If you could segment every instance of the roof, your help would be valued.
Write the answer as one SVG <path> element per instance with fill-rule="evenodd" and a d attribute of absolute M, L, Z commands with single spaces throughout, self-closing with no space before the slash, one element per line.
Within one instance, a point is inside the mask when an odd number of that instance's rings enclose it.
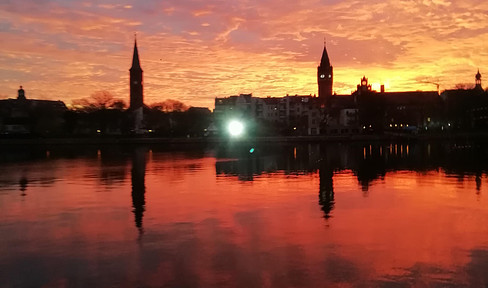
<path fill-rule="evenodd" d="M 228 97 L 221 97 L 223 98 L 216 97 L 215 100 L 215 106 L 228 105 L 235 105 L 237 98 L 237 96 L 232 96 Z"/>
<path fill-rule="evenodd" d="M 140 64 L 139 56 L 138 54 L 137 41 L 135 40 L 134 44 L 133 57 L 132 61 L 132 65 L 130 69 L 131 70 L 135 69 L 142 70 Z"/>
<path fill-rule="evenodd" d="M 434 104 L 440 101 L 439 95 L 437 91 L 407 91 L 405 92 L 385 92 L 381 93 L 384 97 L 387 104 L 406 105 L 417 105 Z"/>
<path fill-rule="evenodd" d="M 476 89 L 449 89 L 451 90 L 446 90 L 441 93 L 442 98 L 445 100 L 465 100 L 470 99 L 476 97 L 483 97 L 487 96 L 488 93 L 482 90 Z"/>
<path fill-rule="evenodd" d="M 268 97 L 264 98 L 259 98 L 267 105 L 275 105 L 279 104 L 280 100 L 280 98 L 274 97 Z"/>
<path fill-rule="evenodd" d="M 0 110 L 4 112 L 9 111 L 13 109 L 23 111 L 30 111 L 34 109 L 42 109 L 55 112 L 63 112 L 67 110 L 66 104 L 62 101 L 41 100 L 25 99 L 6 99 L 4 100 L 0 100 Z"/>
<path fill-rule="evenodd" d="M 320 65 L 322 67 L 327 67 L 331 66 L 329 58 L 326 47 L 325 43 L 324 42 L 324 46 L 322 55 Z"/>
<path fill-rule="evenodd" d="M 344 109 L 347 108 L 355 108 L 356 106 L 353 95 L 334 95 L 330 97 L 330 106 L 333 107 L 339 107 Z"/>
<path fill-rule="evenodd" d="M 252 93 L 250 94 L 241 94 L 238 96 L 237 97 L 237 101 L 241 103 L 243 102 L 248 104 L 251 103 L 251 99 L 253 98 Z"/>

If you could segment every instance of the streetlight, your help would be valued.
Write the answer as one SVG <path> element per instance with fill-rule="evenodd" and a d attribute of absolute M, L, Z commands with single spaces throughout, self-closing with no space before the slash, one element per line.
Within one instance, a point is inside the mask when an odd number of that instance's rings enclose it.
<path fill-rule="evenodd" d="M 242 122 L 235 120 L 231 120 L 233 121 L 230 121 L 227 127 L 228 131 L 232 137 L 238 137 L 242 135 L 244 131 L 244 126 Z"/>

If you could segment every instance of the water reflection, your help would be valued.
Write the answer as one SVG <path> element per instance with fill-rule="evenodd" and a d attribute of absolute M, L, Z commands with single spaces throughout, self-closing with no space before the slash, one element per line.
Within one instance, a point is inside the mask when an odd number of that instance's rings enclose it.
<path fill-rule="evenodd" d="M 243 181 L 253 181 L 255 177 L 270 173 L 281 172 L 288 174 L 313 174 L 322 169 L 324 164 L 332 171 L 352 171 L 356 177 L 359 185 L 366 197 L 370 186 L 376 181 L 384 181 L 388 172 L 397 171 L 410 171 L 423 172 L 444 170 L 448 174 L 454 175 L 462 182 L 467 177 L 474 177 L 476 182 L 476 190 L 480 192 L 483 175 L 488 171 L 488 144 L 482 143 L 468 145 L 469 149 L 460 149 L 459 145 L 439 142 L 425 143 L 380 143 L 364 144 L 359 143 L 345 144 L 338 143 L 270 146 L 266 145 L 257 146 L 252 154 L 247 152 L 250 145 L 244 146 L 218 147 L 216 155 L 223 160 L 216 163 L 216 175 L 221 176 L 231 176 Z"/>
<path fill-rule="evenodd" d="M 482 174 L 481 172 L 477 172 L 476 175 L 475 181 L 476 185 L 477 194 L 479 194 L 481 190 L 482 180 L 481 181 Z"/>
<path fill-rule="evenodd" d="M 327 166 L 327 162 L 323 161 L 322 160 L 319 173 L 320 179 L 319 200 L 319 204 L 321 208 L 324 213 L 324 218 L 327 219 L 331 217 L 331 213 L 334 207 L 335 202 L 334 201 L 333 177 L 333 170 Z"/>
<path fill-rule="evenodd" d="M 216 174 L 223 176 L 237 176 L 239 180 L 252 181 L 254 177 L 264 174 L 282 171 L 286 174 L 293 174 L 297 175 L 302 174 L 312 173 L 317 170 L 320 157 L 320 149 L 319 145 L 306 144 L 298 146 L 288 145 L 279 145 L 275 146 L 271 145 L 248 145 L 242 146 L 218 147 L 216 154 L 217 158 L 223 161 L 216 161 Z M 249 153 L 248 147 L 255 147 L 253 153 Z"/>
<path fill-rule="evenodd" d="M 215 171 L 218 176 L 235 177 L 241 181 L 252 181 L 257 177 L 267 174 L 279 172 L 288 175 L 312 174 L 317 173 L 323 175 L 324 164 L 333 174 L 352 170 L 363 193 L 367 197 L 369 188 L 377 181 L 384 181 L 388 172 L 399 171 L 411 171 L 422 172 L 443 170 L 449 175 L 456 177 L 461 184 L 467 179 L 474 178 L 477 194 L 481 193 L 483 179 L 488 170 L 488 144 L 482 141 L 465 144 L 436 142 L 422 143 L 384 143 L 380 142 L 371 144 L 353 143 L 346 144 L 338 143 L 319 144 L 277 145 L 250 144 L 242 145 L 220 145 L 215 148 L 216 161 Z M 16 147 L 0 152 L 0 162 L 15 163 L 30 161 L 69 159 L 96 157 L 100 166 L 97 175 L 91 173 L 85 176 L 99 179 L 105 187 L 119 185 L 126 180 L 128 169 L 132 164 L 131 177 L 136 191 L 143 191 L 137 181 L 144 181 L 145 165 L 141 155 L 149 151 L 163 152 L 167 150 L 157 146 L 144 148 L 116 146 L 112 147 L 65 147 L 67 146 L 30 149 L 23 147 Z M 40 183 L 47 186 L 53 185 L 56 180 L 55 171 L 49 174 L 29 175 L 30 171 L 24 171 L 16 181 L 9 175 L 0 179 L 3 186 L 18 185 L 22 195 L 25 196 L 28 185 L 34 183 Z M 204 149 L 188 149 L 190 157 L 202 157 Z M 320 185 L 320 195 L 324 193 L 326 185 Z M 253 147 L 253 153 L 249 152 L 249 147 Z M 52 169 L 57 169 L 55 164 Z"/>
<path fill-rule="evenodd" d="M 131 193 L 132 197 L 133 211 L 135 219 L 135 224 L 141 234 L 144 232 L 143 225 L 143 216 L 145 209 L 145 192 L 146 188 L 145 185 L 146 163 L 146 148 L 142 147 L 137 147 L 139 148 L 134 149 L 132 157 L 131 182 L 132 189 Z"/>
<path fill-rule="evenodd" d="M 0 167 L 0 277 L 3 287 L 345 287 L 485 287 L 488 283 L 488 247 L 486 221 L 488 221 L 487 200 L 481 192 L 487 184 L 488 161 L 486 146 L 471 144 L 469 148 L 435 143 L 376 143 L 280 145 L 254 145 L 254 152 L 249 154 L 249 147 L 223 147 L 175 152 L 162 146 L 132 147 L 81 147 L 79 152 L 52 148 L 35 153 L 34 160 L 23 157 L 17 161 L 10 160 Z"/>
<path fill-rule="evenodd" d="M 19 180 L 19 184 L 20 188 L 19 190 L 21 191 L 21 196 L 25 196 L 27 195 L 25 191 L 27 190 L 28 182 L 27 178 L 25 176 L 21 176 L 23 177 Z"/>
<path fill-rule="evenodd" d="M 439 265 L 417 262 L 411 266 L 400 270 L 401 273 L 394 275 L 383 275 L 370 282 L 372 287 L 487 287 L 488 283 L 488 274 L 485 272 L 488 271 L 488 249 L 476 248 L 468 251 L 469 259 L 468 263 L 462 267 L 454 267 L 454 269 L 447 269 Z"/>

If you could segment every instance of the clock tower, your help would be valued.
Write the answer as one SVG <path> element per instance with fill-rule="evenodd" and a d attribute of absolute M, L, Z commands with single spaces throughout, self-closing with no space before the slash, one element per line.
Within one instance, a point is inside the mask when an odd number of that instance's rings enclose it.
<path fill-rule="evenodd" d="M 320 64 L 317 68 L 317 72 L 318 92 L 319 99 L 322 106 L 326 106 L 329 98 L 332 96 L 333 78 L 333 68 L 330 64 L 330 62 L 327 51 L 326 46 L 324 40 L 324 46 L 321 60 Z"/>
<path fill-rule="evenodd" d="M 135 110 L 143 107 L 143 71 L 140 64 L 137 45 L 137 41 L 135 39 L 134 46 L 133 57 L 132 61 L 132 65 L 129 71 L 130 71 L 130 105 L 129 110 Z"/>

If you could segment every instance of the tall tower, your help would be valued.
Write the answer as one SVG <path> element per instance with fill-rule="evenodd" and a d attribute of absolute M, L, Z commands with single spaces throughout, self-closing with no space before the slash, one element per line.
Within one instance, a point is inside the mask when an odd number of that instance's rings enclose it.
<path fill-rule="evenodd" d="M 475 89 L 478 89 L 483 90 L 481 84 L 481 75 L 479 71 L 479 68 L 478 71 L 476 75 L 475 76 L 476 80 L 475 81 Z"/>
<path fill-rule="evenodd" d="M 21 85 L 18 91 L 18 95 L 17 99 L 20 100 L 26 100 L 25 93 L 25 92 L 22 86 Z"/>
<path fill-rule="evenodd" d="M 135 110 L 143 107 L 143 71 L 140 65 L 136 38 L 135 38 L 132 65 L 129 71 L 130 71 L 130 105 L 129 110 Z"/>
<path fill-rule="evenodd" d="M 333 68 L 330 64 L 330 62 L 327 51 L 325 40 L 324 42 L 324 46 L 321 60 L 320 64 L 317 69 L 318 94 L 321 105 L 327 105 L 328 100 L 331 95 L 332 97 L 333 85 Z"/>

